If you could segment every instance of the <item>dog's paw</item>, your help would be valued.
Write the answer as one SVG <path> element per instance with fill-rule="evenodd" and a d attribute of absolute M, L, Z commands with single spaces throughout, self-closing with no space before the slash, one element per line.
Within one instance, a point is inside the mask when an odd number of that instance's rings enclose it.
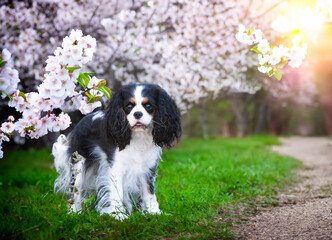
<path fill-rule="evenodd" d="M 162 211 L 158 208 L 154 208 L 156 209 L 147 209 L 142 211 L 143 215 L 149 214 L 154 215 L 158 215 L 162 214 Z"/>
<path fill-rule="evenodd" d="M 147 213 L 151 214 L 158 215 L 162 214 L 162 211 L 159 209 L 152 209 L 147 211 L 149 212 Z"/>
<path fill-rule="evenodd" d="M 120 212 L 116 213 L 109 214 L 117 220 L 120 221 L 122 221 L 128 218 L 128 215 Z"/>
<path fill-rule="evenodd" d="M 116 220 L 121 221 L 122 221 L 128 218 L 128 216 L 123 209 L 123 211 L 118 211 L 113 208 L 104 208 L 99 211 L 100 213 L 100 215 L 102 215 L 106 214 L 111 216 L 115 218 Z"/>

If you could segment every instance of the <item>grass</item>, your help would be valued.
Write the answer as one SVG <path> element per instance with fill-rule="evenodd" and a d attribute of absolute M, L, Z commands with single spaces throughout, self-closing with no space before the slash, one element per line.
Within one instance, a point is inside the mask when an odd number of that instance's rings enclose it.
<path fill-rule="evenodd" d="M 223 217 L 219 209 L 229 204 L 244 203 L 252 200 L 259 196 L 269 199 L 275 195 L 279 187 L 289 184 L 292 179 L 291 169 L 299 166 L 299 162 L 287 157 L 277 155 L 268 150 L 266 146 L 279 143 L 275 137 L 265 136 L 256 136 L 244 139 L 183 139 L 177 148 L 164 153 L 163 160 L 160 164 L 156 183 L 158 200 L 163 214 L 158 216 L 144 215 L 139 212 L 132 214 L 127 220 L 120 222 L 107 215 L 100 216 L 92 209 L 86 209 L 84 214 L 67 214 L 66 197 L 53 193 L 53 184 L 57 175 L 52 163 L 49 149 L 22 151 L 14 151 L 6 154 L 4 159 L 0 160 L 0 239 L 174 239 L 227 239 L 232 238 L 230 223 L 218 221 L 217 218 Z"/>

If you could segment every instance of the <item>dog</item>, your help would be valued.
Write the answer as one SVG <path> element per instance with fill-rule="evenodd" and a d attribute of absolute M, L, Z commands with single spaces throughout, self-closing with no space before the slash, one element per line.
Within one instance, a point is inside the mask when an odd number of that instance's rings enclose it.
<path fill-rule="evenodd" d="M 92 113 L 84 117 L 67 136 L 61 134 L 53 145 L 52 152 L 56 169 L 59 174 L 54 187 L 56 192 L 70 192 L 72 197 L 69 201 L 71 205 L 71 211 L 81 212 L 83 203 L 94 194 L 96 210 L 101 214 L 109 214 L 119 220 L 127 218 L 136 205 L 142 211 L 146 211 L 151 214 L 161 214 L 156 196 L 154 184 L 158 164 L 161 159 L 162 150 L 172 148 L 180 137 L 182 133 L 180 114 L 175 102 L 166 91 L 157 85 L 151 84 L 131 84 L 122 87 L 114 94 L 105 110 Z"/>

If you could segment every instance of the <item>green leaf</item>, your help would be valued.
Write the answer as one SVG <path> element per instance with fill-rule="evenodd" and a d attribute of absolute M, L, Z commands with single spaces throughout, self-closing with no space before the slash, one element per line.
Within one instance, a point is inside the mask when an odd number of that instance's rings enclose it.
<path fill-rule="evenodd" d="M 33 126 L 28 126 L 30 127 L 26 127 L 25 129 L 26 133 L 28 131 L 35 131 L 35 127 Z"/>
<path fill-rule="evenodd" d="M 250 49 L 250 50 L 255 52 L 259 54 L 263 57 L 264 57 L 264 54 L 260 51 L 259 51 L 257 46 L 255 46 Z"/>
<path fill-rule="evenodd" d="M 108 87 L 104 86 L 98 86 L 96 89 L 104 94 L 107 99 L 110 99 L 111 97 L 111 91 Z"/>
<path fill-rule="evenodd" d="M 83 78 L 81 74 L 81 72 L 77 78 L 77 82 L 84 87 Z"/>
<path fill-rule="evenodd" d="M 89 75 L 93 74 L 91 73 L 80 73 L 77 79 L 77 80 L 81 86 L 85 89 L 86 89 L 90 81 L 90 79 Z"/>
<path fill-rule="evenodd" d="M 142 49 L 138 48 L 134 50 L 135 55 L 136 54 Z"/>
<path fill-rule="evenodd" d="M 80 67 L 65 67 L 66 71 L 67 69 L 69 73 L 74 73 L 72 72 L 78 69 L 80 69 Z"/>
<path fill-rule="evenodd" d="M 254 29 L 253 28 L 249 28 L 247 32 L 248 37 L 249 36 L 253 33 Z"/>
<path fill-rule="evenodd" d="M 98 96 L 91 96 L 93 97 L 89 99 L 88 103 L 92 103 L 100 99 L 102 97 Z"/>
<path fill-rule="evenodd" d="M 89 92 L 85 92 L 86 95 L 90 98 L 94 97 L 93 96 L 93 94 L 92 96 Z"/>
<path fill-rule="evenodd" d="M 90 81 L 90 78 L 88 74 L 83 73 L 83 75 L 82 73 L 84 83 L 84 87 L 85 89 L 88 85 Z"/>
<path fill-rule="evenodd" d="M 11 102 L 13 99 L 10 95 L 8 95 L 6 96 L 10 99 Z M 1 94 L 0 93 L 0 95 L 1 95 Z"/>
<path fill-rule="evenodd" d="M 274 72 L 274 74 L 278 81 L 279 80 L 280 81 L 282 77 L 282 74 L 280 70 L 279 69 L 275 69 Z"/>
<path fill-rule="evenodd" d="M 0 63 L 0 67 L 2 67 L 8 62 L 6 61 L 1 61 Z"/>
<path fill-rule="evenodd" d="M 285 64 L 289 63 L 288 62 L 287 60 L 281 60 L 278 65 L 279 68 L 283 68 Z"/>
<path fill-rule="evenodd" d="M 268 74 L 269 74 L 269 78 L 270 77 L 273 75 L 274 71 L 275 70 L 271 69 Z"/>
<path fill-rule="evenodd" d="M 26 101 L 27 101 L 26 96 L 24 93 L 24 92 L 19 91 L 18 97 L 19 96 L 20 96 Z"/>
<path fill-rule="evenodd" d="M 107 81 L 106 83 L 106 80 L 101 80 L 98 85 L 98 86 L 102 86 L 101 87 L 106 85 Z"/>

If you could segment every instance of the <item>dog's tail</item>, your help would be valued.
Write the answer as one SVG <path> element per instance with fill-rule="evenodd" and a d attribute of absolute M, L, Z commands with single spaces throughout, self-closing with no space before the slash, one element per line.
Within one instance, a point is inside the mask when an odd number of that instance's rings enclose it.
<path fill-rule="evenodd" d="M 56 170 L 59 174 L 58 178 L 55 180 L 54 189 L 57 192 L 67 192 L 69 187 L 70 182 L 71 160 L 71 155 L 69 152 L 69 143 L 65 135 L 61 134 L 53 145 L 52 150 L 52 154 L 54 157 L 54 163 Z"/>

